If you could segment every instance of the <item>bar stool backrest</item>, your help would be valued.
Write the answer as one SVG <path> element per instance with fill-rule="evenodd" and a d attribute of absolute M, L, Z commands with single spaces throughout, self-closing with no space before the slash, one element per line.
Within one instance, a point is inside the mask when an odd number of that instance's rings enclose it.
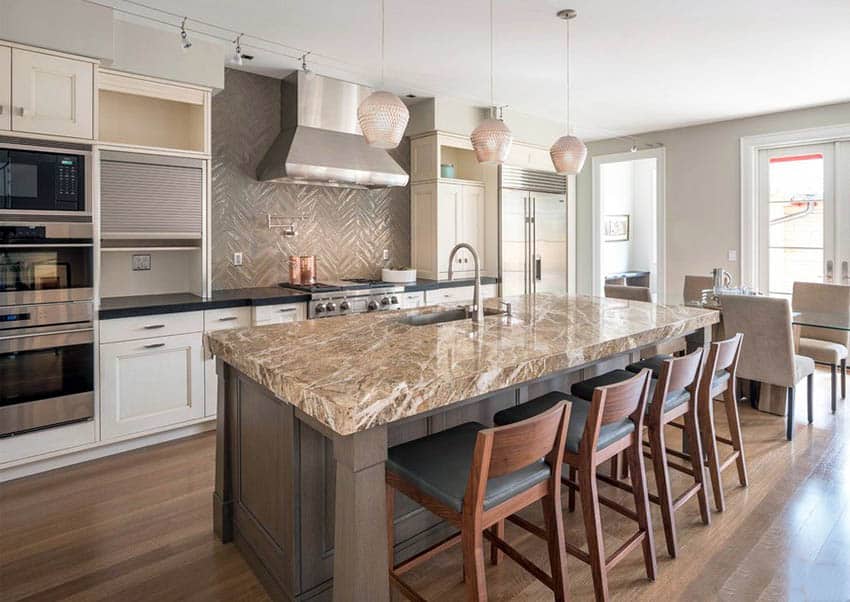
<path fill-rule="evenodd" d="M 691 393 L 691 399 L 695 399 L 695 395 L 699 388 L 702 372 L 703 349 L 699 348 L 686 356 L 665 360 L 662 364 L 654 395 L 653 403 L 650 410 L 653 416 L 660 418 L 664 411 L 664 403 L 670 391 L 687 390 Z"/>
<path fill-rule="evenodd" d="M 640 432 L 643 425 L 643 417 L 647 402 L 651 373 L 649 369 L 643 369 L 640 373 L 629 379 L 615 384 L 599 387 L 594 390 L 588 417 L 579 447 L 579 453 L 586 449 L 596 450 L 600 432 L 602 426 L 629 418 L 635 423 L 636 432 Z"/>
<path fill-rule="evenodd" d="M 512 473 L 544 458 L 552 469 L 552 484 L 560 483 L 567 428 L 569 421 L 571 404 L 562 401 L 545 412 L 517 423 L 481 430 L 477 436 L 475 450 L 464 499 L 464 510 L 471 512 L 480 512 L 482 508 L 488 479 Z"/>
<path fill-rule="evenodd" d="M 702 382 L 702 386 L 710 389 L 714 376 L 718 371 L 723 370 L 729 373 L 729 380 L 730 386 L 734 386 L 737 375 L 737 368 L 740 356 L 744 334 L 739 332 L 734 336 L 725 340 L 711 343 L 707 357 Z"/>
<path fill-rule="evenodd" d="M 613 298 L 638 301 L 652 302 L 652 297 L 650 289 L 646 287 L 619 285 L 606 285 L 604 290 L 606 298 Z"/>

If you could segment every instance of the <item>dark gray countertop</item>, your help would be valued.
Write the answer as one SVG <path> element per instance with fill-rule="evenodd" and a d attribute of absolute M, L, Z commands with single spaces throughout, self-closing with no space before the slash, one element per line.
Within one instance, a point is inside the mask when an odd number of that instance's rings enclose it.
<path fill-rule="evenodd" d="M 310 301 L 311 296 L 309 293 L 281 287 L 258 287 L 252 288 L 229 289 L 214 291 L 211 298 L 206 299 L 189 293 L 183 293 L 114 297 L 105 298 L 100 301 L 99 319 L 109 319 L 183 312 L 244 306 L 256 306 Z M 405 292 L 422 291 L 472 285 L 473 279 L 441 280 L 418 279 L 415 283 L 405 285 Z M 481 278 L 482 285 L 498 283 L 498 278 L 486 276 Z"/>
<path fill-rule="evenodd" d="M 245 306 L 253 306 L 302 302 L 310 300 L 309 293 L 280 287 L 260 287 L 254 288 L 231 289 L 214 291 L 212 297 L 207 299 L 188 293 L 129 296 L 104 298 L 100 301 L 99 319 L 108 319 L 182 312 Z"/>

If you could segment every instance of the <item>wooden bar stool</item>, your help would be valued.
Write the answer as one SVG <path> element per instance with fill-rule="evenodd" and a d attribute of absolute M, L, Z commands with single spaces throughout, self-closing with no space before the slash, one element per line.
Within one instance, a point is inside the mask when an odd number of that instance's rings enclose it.
<path fill-rule="evenodd" d="M 722 472 L 734 462 L 737 466 L 740 486 L 748 487 L 748 479 L 743 441 L 737 404 L 736 384 L 737 370 L 743 336 L 739 333 L 730 339 L 711 343 L 704 365 L 697 398 L 698 420 L 704 453 L 712 484 L 713 495 L 716 509 L 721 512 L 725 510 L 725 502 L 722 484 Z M 730 437 L 726 438 L 716 434 L 714 423 L 714 402 L 723 403 L 730 431 Z M 664 363 L 664 358 L 656 357 L 629 365 L 627 370 L 652 369 L 654 373 Z M 731 446 L 734 450 L 724 461 L 720 461 L 718 443 Z M 690 454 L 697 454 L 693 436 L 689 437 L 693 449 Z M 686 428 L 675 422 L 671 425 L 681 428 Z"/>
<path fill-rule="evenodd" d="M 409 600 L 425 600 L 401 579 L 402 574 L 455 544 L 462 543 L 464 575 L 468 600 L 487 601 L 482 539 L 486 538 L 552 590 L 557 601 L 569 600 L 560 491 L 561 475 L 567 428 L 570 418 L 570 405 L 560 401 L 546 412 L 522 422 L 498 428 L 488 428 L 481 424 L 472 422 L 390 448 L 386 465 L 388 536 L 389 557 L 391 561 L 390 580 Z M 460 529 L 459 533 L 394 566 L 393 515 L 394 490 L 398 490 L 412 500 Z M 537 501 L 542 501 L 551 577 L 500 538 L 502 531 L 490 527 L 503 524 L 504 519 Z"/>
<path fill-rule="evenodd" d="M 564 459 L 569 468 L 570 476 L 562 479 L 570 491 L 570 511 L 574 510 L 574 491 L 578 489 L 582 503 L 582 512 L 588 544 L 587 552 L 567 542 L 565 546 L 567 552 L 591 566 L 596 600 L 609 599 L 607 572 L 639 545 L 642 545 L 647 578 L 654 580 L 656 573 L 656 561 L 646 485 L 641 436 L 651 373 L 647 370 L 625 381 L 596 389 L 590 402 L 574 396 L 559 392 L 550 393 L 521 405 L 498 412 L 494 417 L 495 424 L 511 424 L 544 411 L 565 399 L 572 401 L 572 411 L 569 424 Z M 629 463 L 636 509 L 632 510 L 600 496 L 597 489 L 597 468 L 620 452 L 625 452 Z M 605 553 L 600 513 L 600 502 L 638 523 L 638 531 L 608 557 Z M 537 536 L 544 537 L 546 532 L 518 516 L 507 519 Z"/>
<path fill-rule="evenodd" d="M 697 495 L 701 518 L 704 524 L 710 524 L 707 489 L 701 460 L 703 456 L 700 441 L 697 396 L 701 378 L 703 350 L 699 349 L 681 358 L 667 357 L 660 361 L 660 371 L 657 379 L 653 378 L 650 384 L 650 402 L 647 406 L 645 423 L 647 427 L 649 452 L 644 454 L 652 459 L 658 495 L 649 494 L 649 499 L 660 506 L 664 527 L 667 550 L 671 557 L 677 557 L 677 543 L 674 512 L 692 498 Z M 695 444 L 691 456 L 666 447 L 664 428 L 667 424 L 681 425 L 672 422 L 682 416 L 684 420 L 684 428 Z M 615 370 L 577 384 L 573 387 L 573 393 L 583 398 L 591 398 L 595 387 L 623 381 L 634 376 L 634 372 L 626 370 Z M 693 484 L 674 499 L 671 491 L 669 467 L 693 477 Z M 632 487 L 617 478 L 610 478 L 599 474 L 599 480 L 630 492 Z M 669 455 L 690 461 L 691 467 L 667 460 Z"/>

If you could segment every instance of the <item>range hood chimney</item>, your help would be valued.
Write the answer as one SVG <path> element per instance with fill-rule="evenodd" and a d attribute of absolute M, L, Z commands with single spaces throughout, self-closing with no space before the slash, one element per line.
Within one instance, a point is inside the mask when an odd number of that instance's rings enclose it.
<path fill-rule="evenodd" d="M 369 87 L 317 75 L 308 71 L 298 70 L 281 81 L 281 132 L 271 146 L 257 168 L 257 180 L 264 181 L 357 188 L 381 188 L 407 185 L 409 176 L 386 151 L 369 146 L 362 135 L 357 118 L 357 107 L 372 92 Z"/>

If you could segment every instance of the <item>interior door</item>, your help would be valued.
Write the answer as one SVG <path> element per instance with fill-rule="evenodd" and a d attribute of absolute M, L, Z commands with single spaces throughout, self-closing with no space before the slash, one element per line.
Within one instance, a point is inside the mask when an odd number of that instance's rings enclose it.
<path fill-rule="evenodd" d="M 534 237 L 532 264 L 532 282 L 534 292 L 542 292 L 560 294 L 567 294 L 567 211 L 566 196 L 562 194 L 534 193 L 532 195 L 533 224 L 532 230 Z"/>
<path fill-rule="evenodd" d="M 835 201 L 835 144 L 821 144 L 790 147 L 760 151 L 759 162 L 759 236 L 760 244 L 758 289 L 773 295 L 790 295 L 795 281 L 836 282 L 840 276 L 837 272 L 836 222 L 839 213 Z"/>
<path fill-rule="evenodd" d="M 0 46 L 0 130 L 11 130 L 11 48 L 4 46 Z"/>
<path fill-rule="evenodd" d="M 527 206 L 530 196 L 527 191 L 502 188 L 501 193 L 501 283 L 503 296 L 519 295 L 527 293 L 527 265 L 528 261 L 527 218 Z"/>

